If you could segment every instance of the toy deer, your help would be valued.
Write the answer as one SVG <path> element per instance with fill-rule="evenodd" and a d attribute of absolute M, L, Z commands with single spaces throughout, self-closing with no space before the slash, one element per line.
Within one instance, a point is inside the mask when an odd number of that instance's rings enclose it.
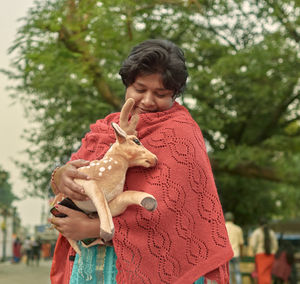
<path fill-rule="evenodd" d="M 148 193 L 136 191 L 123 191 L 127 169 L 134 166 L 142 166 L 148 168 L 156 165 L 157 161 L 157 157 L 143 146 L 135 135 L 128 135 L 117 123 L 111 123 L 116 135 L 116 141 L 101 160 L 97 160 L 91 161 L 89 165 L 77 169 L 87 174 L 91 180 L 75 179 L 75 182 L 83 186 L 86 194 L 91 200 L 83 201 L 72 200 L 76 205 L 86 213 L 91 213 L 97 211 L 100 221 L 100 238 L 105 242 L 109 241 L 113 238 L 114 232 L 114 226 L 112 217 L 122 214 L 129 205 L 139 205 L 150 211 L 156 210 L 157 203 L 154 197 Z M 130 129 L 128 121 L 129 114 L 135 102 L 133 99 L 128 99 L 121 110 L 120 119 L 120 125 L 124 126 L 128 133 L 136 133 L 135 129 L 138 120 L 136 117 L 131 119 L 132 123 Z M 67 239 L 76 252 L 80 254 L 80 250 L 75 240 Z M 134 124 L 134 130 L 132 127 Z"/>

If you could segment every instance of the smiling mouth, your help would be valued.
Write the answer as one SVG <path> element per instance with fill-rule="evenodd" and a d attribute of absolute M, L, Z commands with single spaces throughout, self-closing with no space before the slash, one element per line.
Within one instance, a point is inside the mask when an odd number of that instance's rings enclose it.
<path fill-rule="evenodd" d="M 149 110 L 138 107 L 138 112 L 141 113 L 152 113 L 156 111 L 152 110 Z"/>

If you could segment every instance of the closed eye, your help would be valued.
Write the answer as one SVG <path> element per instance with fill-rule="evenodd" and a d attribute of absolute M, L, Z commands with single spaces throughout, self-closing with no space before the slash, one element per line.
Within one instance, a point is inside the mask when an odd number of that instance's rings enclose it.
<path fill-rule="evenodd" d="M 134 138 L 133 141 L 135 143 L 138 145 L 141 145 L 141 142 L 136 138 Z"/>
<path fill-rule="evenodd" d="M 144 93 L 145 91 L 145 89 L 135 88 L 135 91 L 139 93 Z"/>

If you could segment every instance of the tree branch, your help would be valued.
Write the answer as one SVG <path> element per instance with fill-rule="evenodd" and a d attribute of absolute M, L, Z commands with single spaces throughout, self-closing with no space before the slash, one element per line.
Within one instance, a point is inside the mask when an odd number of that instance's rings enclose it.
<path fill-rule="evenodd" d="M 233 168 L 225 167 L 220 166 L 220 163 L 216 160 L 212 158 L 211 157 L 210 161 L 214 172 L 221 172 L 244 177 L 252 178 L 256 178 L 281 183 L 281 182 L 294 184 L 296 182 L 294 181 L 289 181 L 285 178 L 280 177 L 280 175 L 274 169 L 268 168 L 261 168 L 257 166 L 249 164 L 240 164 Z"/>
<path fill-rule="evenodd" d="M 68 49 L 72 52 L 80 53 L 82 56 L 82 61 L 88 65 L 90 72 L 93 77 L 93 83 L 98 92 L 99 92 L 106 102 L 113 106 L 115 109 L 119 109 L 122 103 L 121 100 L 112 93 L 109 86 L 103 77 L 103 72 L 100 67 L 96 58 L 90 53 L 88 44 L 85 41 L 80 34 L 83 31 L 79 30 L 70 30 L 66 27 L 70 26 L 74 26 L 73 22 L 76 17 L 76 12 L 74 0 L 69 0 L 69 12 L 67 16 L 67 21 L 72 21 L 65 24 L 67 25 L 62 25 L 59 34 L 59 40 L 64 43 L 67 49 Z M 73 15 L 68 15 L 71 13 Z"/>
<path fill-rule="evenodd" d="M 272 117 L 262 130 L 255 140 L 253 144 L 257 144 L 269 137 L 274 125 L 277 124 L 280 119 L 282 115 L 286 110 L 289 105 L 295 100 L 299 98 L 300 94 L 296 94 L 296 95 L 289 97 L 283 99 L 282 103 L 278 105 L 274 112 Z M 288 94 L 292 93 L 294 86 L 290 86 L 292 87 L 288 88 L 287 93 Z"/>

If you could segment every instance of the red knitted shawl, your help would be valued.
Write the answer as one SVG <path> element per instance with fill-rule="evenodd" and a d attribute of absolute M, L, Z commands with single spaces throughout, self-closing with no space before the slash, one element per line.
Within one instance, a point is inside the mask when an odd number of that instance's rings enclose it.
<path fill-rule="evenodd" d="M 202 276 L 215 280 L 219 283 L 228 283 L 228 267 L 227 263 L 232 256 L 232 251 L 229 243 L 221 206 L 214 181 L 203 137 L 199 128 L 186 109 L 175 102 L 172 108 L 163 112 L 141 114 L 137 129 L 139 138 L 145 147 L 157 155 L 159 163 L 155 168 L 147 169 L 138 167 L 129 169 L 127 175 L 125 189 L 145 191 L 155 196 L 159 205 L 153 213 L 137 206 L 131 206 L 120 216 L 114 218 L 115 228 L 115 234 L 113 242 L 117 258 L 116 266 L 118 270 L 117 283 L 192 283 Z M 86 160 L 101 159 L 115 139 L 115 136 L 110 122 L 119 122 L 119 113 L 114 113 L 92 125 L 91 130 L 82 141 L 82 145 L 78 152 L 72 156 L 72 160 L 81 158 Z"/>

